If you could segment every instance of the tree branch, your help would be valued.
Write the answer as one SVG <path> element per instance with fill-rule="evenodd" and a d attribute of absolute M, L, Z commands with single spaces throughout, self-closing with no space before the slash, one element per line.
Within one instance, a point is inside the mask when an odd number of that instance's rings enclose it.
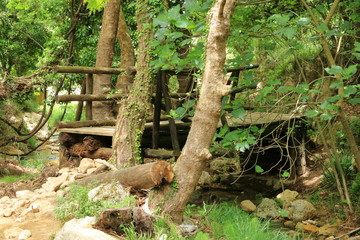
<path fill-rule="evenodd" d="M 252 2 L 236 2 L 236 6 L 241 5 L 258 5 L 266 3 L 273 2 L 273 0 L 265 0 L 267 1 Z"/>

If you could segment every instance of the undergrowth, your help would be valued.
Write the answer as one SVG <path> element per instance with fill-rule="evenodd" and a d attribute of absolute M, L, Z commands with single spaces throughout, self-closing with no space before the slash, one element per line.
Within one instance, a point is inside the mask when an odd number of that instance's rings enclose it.
<path fill-rule="evenodd" d="M 78 185 L 70 185 L 69 191 L 62 197 L 57 198 L 58 204 L 55 209 L 55 217 L 61 221 L 64 222 L 74 218 L 83 218 L 87 216 L 98 216 L 101 211 L 105 209 L 114 208 L 119 208 L 128 206 L 131 202 L 135 201 L 133 197 L 129 197 L 126 201 L 120 202 L 116 204 L 110 204 L 103 201 L 93 201 L 88 199 L 88 192 L 97 185 L 97 183 L 93 183 L 86 187 Z"/>

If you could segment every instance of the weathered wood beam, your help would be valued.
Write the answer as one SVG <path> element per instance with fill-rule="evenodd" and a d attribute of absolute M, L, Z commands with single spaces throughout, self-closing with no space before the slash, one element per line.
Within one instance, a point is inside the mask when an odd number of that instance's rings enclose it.
<path fill-rule="evenodd" d="M 94 74 L 113 74 L 117 75 L 122 73 L 124 72 L 128 74 L 132 74 L 136 73 L 136 69 L 133 67 L 127 68 L 125 69 L 121 68 L 117 68 L 97 67 L 93 67 L 73 66 L 55 66 L 51 68 L 54 73 L 75 73 Z"/>
<path fill-rule="evenodd" d="M 62 102 L 79 101 L 110 101 L 122 99 L 122 98 L 127 97 L 127 95 L 121 94 L 114 94 L 110 96 L 104 95 L 85 94 L 81 94 L 83 95 L 62 95 L 56 96 L 55 100 L 58 102 Z"/>

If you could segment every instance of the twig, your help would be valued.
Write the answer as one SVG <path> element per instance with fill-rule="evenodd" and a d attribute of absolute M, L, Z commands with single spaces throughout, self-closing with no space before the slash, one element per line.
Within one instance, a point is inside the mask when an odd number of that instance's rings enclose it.
<path fill-rule="evenodd" d="M 353 233 L 358 232 L 356 231 L 360 231 L 360 227 L 358 228 L 357 228 L 351 231 L 341 235 L 334 238 L 333 239 L 333 240 L 342 238 L 343 236 L 350 235 Z"/>

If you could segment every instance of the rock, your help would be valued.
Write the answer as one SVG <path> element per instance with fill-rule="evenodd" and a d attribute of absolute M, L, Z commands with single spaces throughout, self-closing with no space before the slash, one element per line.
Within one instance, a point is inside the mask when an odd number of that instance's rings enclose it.
<path fill-rule="evenodd" d="M 35 213 L 39 212 L 40 210 L 40 205 L 38 203 L 34 203 L 30 205 L 28 209 L 32 212 Z"/>
<path fill-rule="evenodd" d="M 319 228 L 317 226 L 308 224 L 308 225 L 303 226 L 303 230 L 309 232 L 315 233 L 317 232 Z"/>
<path fill-rule="evenodd" d="M 92 226 L 96 221 L 95 217 L 84 217 L 86 218 L 78 219 L 73 219 L 65 223 L 63 227 L 56 235 L 54 240 L 71 240 L 69 239 L 78 240 L 117 240 L 119 239 L 115 237 L 107 234 L 99 230 L 93 229 Z"/>
<path fill-rule="evenodd" d="M 5 196 L 0 199 L 0 203 L 6 203 L 10 201 L 10 198 L 7 196 Z"/>
<path fill-rule="evenodd" d="M 47 192 L 56 191 L 60 188 L 61 184 L 63 184 L 67 179 L 69 174 L 68 172 L 64 172 L 58 177 L 50 177 L 48 178 L 46 183 L 42 185 L 42 188 L 46 190 Z"/>
<path fill-rule="evenodd" d="M 89 168 L 88 170 L 87 168 L 86 174 L 90 174 L 94 173 L 97 169 L 98 168 Z"/>
<path fill-rule="evenodd" d="M 301 230 L 302 231 L 305 225 L 303 223 L 299 222 L 298 222 L 295 227 L 296 230 Z"/>
<path fill-rule="evenodd" d="M 118 183 L 114 183 L 112 184 L 102 184 L 99 186 L 89 191 L 88 195 L 88 199 L 94 201 L 98 201 L 100 200 L 105 202 L 109 204 L 117 204 L 123 201 L 130 196 L 129 191 L 123 187 Z"/>
<path fill-rule="evenodd" d="M 197 230 L 198 227 L 195 225 L 182 225 L 184 224 L 178 226 L 181 232 L 185 234 L 188 234 L 194 232 L 196 230 Z"/>
<path fill-rule="evenodd" d="M 20 191 L 17 191 L 16 194 L 16 198 L 32 198 L 34 193 L 32 191 L 28 190 L 24 190 Z"/>
<path fill-rule="evenodd" d="M 256 206 L 249 200 L 245 200 L 241 202 L 240 205 L 240 206 L 244 211 L 249 212 L 255 212 L 256 210 Z"/>
<path fill-rule="evenodd" d="M 14 227 L 12 228 L 11 228 L 4 230 L 4 235 L 5 239 L 18 239 L 18 237 L 23 230 L 24 229 L 22 229 L 18 227 Z"/>
<path fill-rule="evenodd" d="M 337 224 L 327 224 L 323 226 L 318 229 L 318 234 L 321 235 L 327 236 L 331 236 L 335 235 L 338 231 L 338 229 L 339 225 Z"/>
<path fill-rule="evenodd" d="M 279 214 L 280 208 L 274 200 L 268 198 L 264 198 L 260 204 L 258 206 L 256 212 L 256 216 L 257 216 L 264 219 L 269 218 L 276 218 L 280 217 L 280 212 Z"/>
<path fill-rule="evenodd" d="M 18 240 L 25 240 L 29 239 L 32 235 L 32 234 L 30 230 L 23 230 L 20 234 L 19 233 Z"/>
<path fill-rule="evenodd" d="M 211 177 L 209 173 L 205 171 L 202 171 L 202 173 L 198 182 L 199 185 L 211 185 L 212 181 L 211 183 Z"/>
<path fill-rule="evenodd" d="M 13 209 L 17 209 L 21 208 L 25 206 L 28 201 L 29 203 L 29 200 L 27 200 L 27 201 L 23 199 L 19 199 L 19 200 L 15 202 L 13 207 L 15 208 Z"/>
<path fill-rule="evenodd" d="M 70 168 L 68 167 L 63 167 L 65 168 L 61 168 L 59 171 L 59 174 L 61 174 L 65 172 L 70 172 Z"/>
<path fill-rule="evenodd" d="M 23 115 L 23 119 L 25 123 L 26 121 L 26 125 L 29 130 L 34 129 L 37 125 L 39 121 L 40 119 L 41 121 L 41 114 L 39 114 L 35 112 L 24 112 Z M 46 122 L 45 126 L 40 129 L 35 135 L 35 136 L 41 140 L 45 140 L 48 136 L 50 132 L 48 124 Z"/>
<path fill-rule="evenodd" d="M 216 158 L 210 162 L 210 168 L 213 173 L 218 174 L 225 173 L 227 174 L 232 173 L 236 173 L 240 172 L 241 168 L 240 167 L 240 161 L 237 159 L 230 159 Z"/>
<path fill-rule="evenodd" d="M 283 203 L 284 208 L 285 207 L 289 205 L 288 204 L 294 200 L 295 200 L 295 199 L 299 194 L 298 192 L 289 190 L 290 189 L 286 189 L 286 190 L 276 196 L 276 198 L 280 199 Z"/>
<path fill-rule="evenodd" d="M 7 209 L 3 209 L 2 214 L 4 217 L 8 217 L 12 216 L 15 212 L 13 208 L 5 208 Z"/>
<path fill-rule="evenodd" d="M 291 202 L 287 208 L 288 213 L 288 218 L 296 222 L 304 221 L 305 220 L 310 219 L 316 215 L 316 210 L 314 206 L 309 202 L 305 200 L 296 200 L 292 202 Z"/>
<path fill-rule="evenodd" d="M 88 158 L 83 158 L 80 163 L 79 168 L 78 166 L 78 171 L 81 173 L 86 173 L 87 170 L 91 168 L 95 168 L 96 167 L 95 163 L 92 159 Z"/>
<path fill-rule="evenodd" d="M 286 221 L 283 223 L 285 227 L 292 228 L 296 227 L 295 226 L 295 223 L 294 222 L 289 220 L 290 221 Z"/>

